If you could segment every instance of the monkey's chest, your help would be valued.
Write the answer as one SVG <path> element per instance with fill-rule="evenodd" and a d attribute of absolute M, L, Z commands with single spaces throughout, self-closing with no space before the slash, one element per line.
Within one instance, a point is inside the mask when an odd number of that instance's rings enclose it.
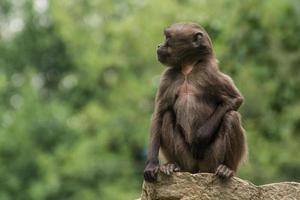
<path fill-rule="evenodd" d="M 180 96 L 187 95 L 196 95 L 197 93 L 197 91 L 195 87 L 187 82 L 187 80 L 184 80 L 184 81 L 178 88 L 177 94 Z"/>
<path fill-rule="evenodd" d="M 200 101 L 201 95 L 202 97 L 201 91 L 196 89 L 196 87 L 191 84 L 186 81 L 188 80 L 184 80 L 184 82 L 180 85 L 178 86 L 176 94 L 176 100 L 174 106 L 174 111 L 175 109 L 177 115 L 179 116 L 188 115 L 194 115 L 193 110 L 198 110 L 198 107 L 201 106 L 202 102 Z"/>
<path fill-rule="evenodd" d="M 200 88 L 198 89 L 193 85 L 189 83 L 185 80 L 182 84 L 178 86 L 176 96 L 176 100 L 173 106 L 176 116 L 176 123 L 181 126 L 181 128 L 185 131 L 185 135 L 189 138 L 192 133 L 194 128 L 204 123 L 210 116 L 213 112 L 215 108 L 211 104 L 210 102 L 206 100 L 205 95 L 204 89 Z"/>
<path fill-rule="evenodd" d="M 204 95 L 202 91 L 198 89 L 198 91 L 195 86 L 186 82 L 185 82 L 179 86 L 176 94 L 176 98 L 175 103 L 173 106 L 177 119 L 181 119 L 186 121 L 182 123 L 188 122 L 186 123 L 191 124 L 194 120 L 201 121 L 206 119 L 209 117 L 213 110 L 206 100 Z"/>
<path fill-rule="evenodd" d="M 202 96 L 203 95 L 201 91 L 201 89 L 197 89 L 194 85 L 191 84 L 185 79 L 183 83 L 182 83 L 177 87 L 176 94 L 176 107 L 189 108 L 187 107 L 193 106 L 196 104 L 202 103 L 199 100 Z"/>

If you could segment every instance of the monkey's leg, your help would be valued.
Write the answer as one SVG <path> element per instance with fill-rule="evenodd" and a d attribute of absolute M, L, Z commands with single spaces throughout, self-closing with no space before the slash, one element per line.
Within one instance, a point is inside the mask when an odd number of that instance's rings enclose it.
<path fill-rule="evenodd" d="M 225 114 L 220 130 L 219 134 L 223 137 L 217 137 L 222 140 L 223 140 L 225 148 L 225 153 L 223 162 L 219 164 L 216 170 L 217 175 L 223 178 L 229 178 L 234 175 L 237 171 L 239 165 L 245 155 L 247 151 L 245 132 L 241 125 L 241 122 L 239 113 L 235 111 L 230 111 Z"/>
<path fill-rule="evenodd" d="M 167 162 L 166 166 L 161 166 L 161 171 L 167 174 L 170 172 L 179 170 L 182 171 L 195 172 L 197 171 L 198 161 L 194 159 L 190 151 L 189 146 L 186 142 L 183 136 L 178 127 L 174 125 L 175 121 L 175 116 L 171 111 L 167 111 L 163 117 L 162 129 L 161 142 L 160 148 L 161 152 L 164 156 Z M 176 166 L 173 168 L 173 164 Z"/>
<path fill-rule="evenodd" d="M 174 147 L 175 141 L 173 119 L 174 117 L 171 111 L 166 111 L 163 117 L 162 127 L 161 143 L 161 149 L 160 149 L 162 153 L 168 162 L 170 162 L 173 160 L 175 152 L 175 145 Z"/>
<path fill-rule="evenodd" d="M 180 169 L 179 165 L 176 163 L 175 146 L 175 135 L 173 121 L 174 116 L 173 115 L 171 111 L 167 111 L 164 115 L 163 120 L 162 127 L 162 131 L 161 150 L 162 154 L 163 154 L 167 161 L 167 163 L 160 166 L 160 171 L 168 175 L 176 171 L 179 171 Z"/>

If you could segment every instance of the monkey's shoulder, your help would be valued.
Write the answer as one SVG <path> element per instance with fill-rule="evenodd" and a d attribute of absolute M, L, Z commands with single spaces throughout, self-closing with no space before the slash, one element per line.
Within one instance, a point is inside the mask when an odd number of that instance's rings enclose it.
<path fill-rule="evenodd" d="M 219 72 L 218 74 L 219 78 L 223 80 L 224 81 L 233 83 L 233 80 L 229 75 L 222 72 Z"/>
<path fill-rule="evenodd" d="M 198 83 L 199 81 L 203 84 L 205 84 L 211 86 L 223 85 L 230 84 L 234 84 L 234 82 L 232 78 L 228 75 L 218 70 L 214 71 L 206 70 L 204 71 L 199 73 L 198 76 Z"/>

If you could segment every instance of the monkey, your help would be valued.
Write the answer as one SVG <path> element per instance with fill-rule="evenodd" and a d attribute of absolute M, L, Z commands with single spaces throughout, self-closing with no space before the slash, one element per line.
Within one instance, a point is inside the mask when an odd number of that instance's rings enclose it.
<path fill-rule="evenodd" d="M 231 177 L 235 175 L 241 162 L 247 157 L 247 145 L 245 131 L 241 124 L 241 117 L 238 111 L 244 99 L 231 78 L 219 70 L 218 62 L 215 55 L 210 37 L 203 27 L 194 22 L 180 22 L 172 25 L 164 30 L 165 41 L 158 46 L 157 51 L 157 58 L 160 63 L 167 66 L 161 78 L 159 87 L 156 94 L 153 114 L 151 119 L 150 134 L 150 140 L 146 164 L 144 171 L 144 179 L 149 182 L 154 182 L 157 178 L 158 171 L 168 175 L 174 172 L 182 172 L 199 173 L 203 172 L 214 173 L 223 180 L 227 180 Z M 165 164 L 160 165 L 158 156 L 160 151 L 167 161 Z"/>

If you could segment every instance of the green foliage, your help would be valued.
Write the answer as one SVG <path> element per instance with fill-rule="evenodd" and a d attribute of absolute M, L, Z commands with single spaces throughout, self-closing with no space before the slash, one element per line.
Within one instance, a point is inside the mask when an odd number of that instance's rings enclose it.
<path fill-rule="evenodd" d="M 204 26 L 212 37 L 221 70 L 233 77 L 237 85 L 245 97 L 246 101 L 241 110 L 249 144 L 249 161 L 241 169 L 240 176 L 258 184 L 286 180 L 300 181 L 299 139 L 300 125 L 300 72 L 299 68 L 300 60 L 300 4 L 297 0 L 273 1 L 248 0 L 244 1 L 209 1 L 133 0 L 121 1 L 117 0 L 61 1 L 30 0 L 12 1 L 5 0 L 0 2 L 0 134 L 0 199 L 133 199 L 139 196 L 148 138 L 149 119 L 153 108 L 153 102 L 160 74 L 163 68 L 156 60 L 155 51 L 157 44 L 163 40 L 162 29 L 174 22 L 181 21 L 195 21 Z"/>

